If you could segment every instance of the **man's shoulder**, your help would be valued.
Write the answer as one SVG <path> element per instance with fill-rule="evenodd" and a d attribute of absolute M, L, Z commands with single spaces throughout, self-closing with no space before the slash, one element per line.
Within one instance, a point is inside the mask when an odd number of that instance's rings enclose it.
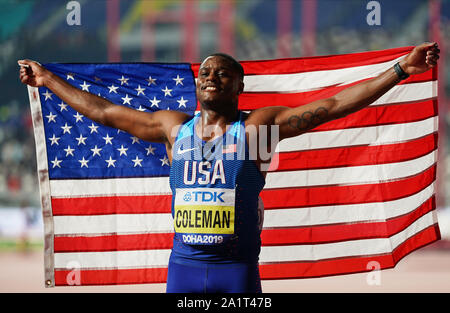
<path fill-rule="evenodd" d="M 269 107 L 264 107 L 252 110 L 253 111 L 248 112 L 248 116 L 245 121 L 246 125 L 253 125 L 257 126 L 262 125 L 273 125 L 275 122 L 275 118 L 277 114 L 287 109 L 287 107 L 281 106 L 267 106 Z"/>
<path fill-rule="evenodd" d="M 185 112 L 173 110 L 162 110 L 154 112 L 155 116 L 155 118 L 159 119 L 160 122 L 165 124 L 174 126 L 183 124 L 187 121 L 193 117 L 194 116 Z"/>
<path fill-rule="evenodd" d="M 187 113 L 179 111 L 171 110 L 163 110 L 155 112 L 155 117 L 162 126 L 165 132 L 166 136 L 171 144 L 173 144 L 176 138 L 181 127 L 191 120 L 194 116 Z"/>

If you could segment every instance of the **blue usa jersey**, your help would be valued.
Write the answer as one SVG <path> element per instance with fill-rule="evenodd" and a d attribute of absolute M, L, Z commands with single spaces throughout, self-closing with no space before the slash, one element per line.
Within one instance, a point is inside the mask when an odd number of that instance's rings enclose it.
<path fill-rule="evenodd" d="M 256 165 L 255 161 L 250 159 L 246 141 L 245 126 L 245 113 L 239 112 L 239 120 L 228 126 L 224 135 L 207 142 L 203 141 L 195 132 L 195 126 L 201 118 L 199 114 L 190 119 L 181 126 L 172 150 L 173 157 L 170 173 L 170 184 L 173 195 L 172 204 L 172 212 L 175 232 L 171 259 L 191 261 L 225 263 L 232 262 L 257 262 L 261 246 L 260 233 L 260 217 L 258 213 L 259 194 L 264 186 L 264 179 Z"/>

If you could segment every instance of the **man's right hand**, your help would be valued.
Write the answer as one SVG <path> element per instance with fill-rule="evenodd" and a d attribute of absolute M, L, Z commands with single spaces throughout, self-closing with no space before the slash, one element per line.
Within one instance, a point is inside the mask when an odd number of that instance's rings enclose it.
<path fill-rule="evenodd" d="M 18 60 L 18 65 L 28 65 L 28 67 L 20 66 L 20 79 L 22 83 L 29 85 L 33 87 L 41 87 L 45 85 L 45 80 L 50 72 L 36 62 L 29 60 Z"/>

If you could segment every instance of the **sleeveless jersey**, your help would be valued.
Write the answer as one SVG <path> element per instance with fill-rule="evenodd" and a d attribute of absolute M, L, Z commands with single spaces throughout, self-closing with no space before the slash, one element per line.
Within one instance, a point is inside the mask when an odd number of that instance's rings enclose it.
<path fill-rule="evenodd" d="M 264 179 L 254 160 L 250 160 L 245 131 L 245 120 L 246 116 L 243 112 L 239 112 L 239 120 L 228 126 L 226 133 L 222 136 L 207 142 L 203 141 L 195 132 L 195 127 L 200 119 L 200 113 L 193 117 L 184 123 L 180 129 L 172 149 L 173 158 L 170 172 L 170 186 L 173 194 L 172 201 L 172 212 L 175 232 L 171 260 L 182 262 L 227 263 L 238 262 L 253 263 L 258 261 L 261 244 L 260 235 L 260 223 L 262 216 L 258 213 L 259 195 L 265 183 Z"/>

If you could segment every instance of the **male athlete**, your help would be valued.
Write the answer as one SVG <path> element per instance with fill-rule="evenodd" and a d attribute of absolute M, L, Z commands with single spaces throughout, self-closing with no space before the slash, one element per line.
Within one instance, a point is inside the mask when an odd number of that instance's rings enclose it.
<path fill-rule="evenodd" d="M 142 112 L 112 103 L 105 99 L 73 87 L 37 63 L 29 60 L 19 60 L 21 82 L 36 87 L 45 86 L 65 102 L 85 116 L 101 124 L 123 130 L 146 141 L 164 143 L 171 163 L 170 184 L 173 193 L 172 208 L 175 232 L 168 270 L 167 292 L 261 292 L 258 262 L 261 243 L 258 216 L 258 198 L 265 182 L 265 172 L 260 168 L 262 160 L 256 152 L 256 158 L 250 158 L 249 143 L 256 142 L 258 133 L 245 131 L 250 128 L 258 130 L 260 125 L 278 125 L 279 140 L 300 135 L 323 123 L 348 115 L 369 105 L 402 80 L 410 75 L 423 73 L 436 65 L 440 52 L 436 43 L 425 43 L 420 45 L 393 67 L 376 77 L 348 88 L 330 98 L 320 100 L 294 108 L 275 106 L 258 109 L 246 114 L 238 110 L 238 99 L 244 88 L 243 67 L 231 57 L 223 54 L 213 54 L 206 58 L 200 66 L 196 88 L 197 98 L 201 105 L 201 112 L 193 117 L 181 112 L 163 110 L 152 113 Z M 271 143 L 267 141 L 265 149 L 271 151 Z"/>

